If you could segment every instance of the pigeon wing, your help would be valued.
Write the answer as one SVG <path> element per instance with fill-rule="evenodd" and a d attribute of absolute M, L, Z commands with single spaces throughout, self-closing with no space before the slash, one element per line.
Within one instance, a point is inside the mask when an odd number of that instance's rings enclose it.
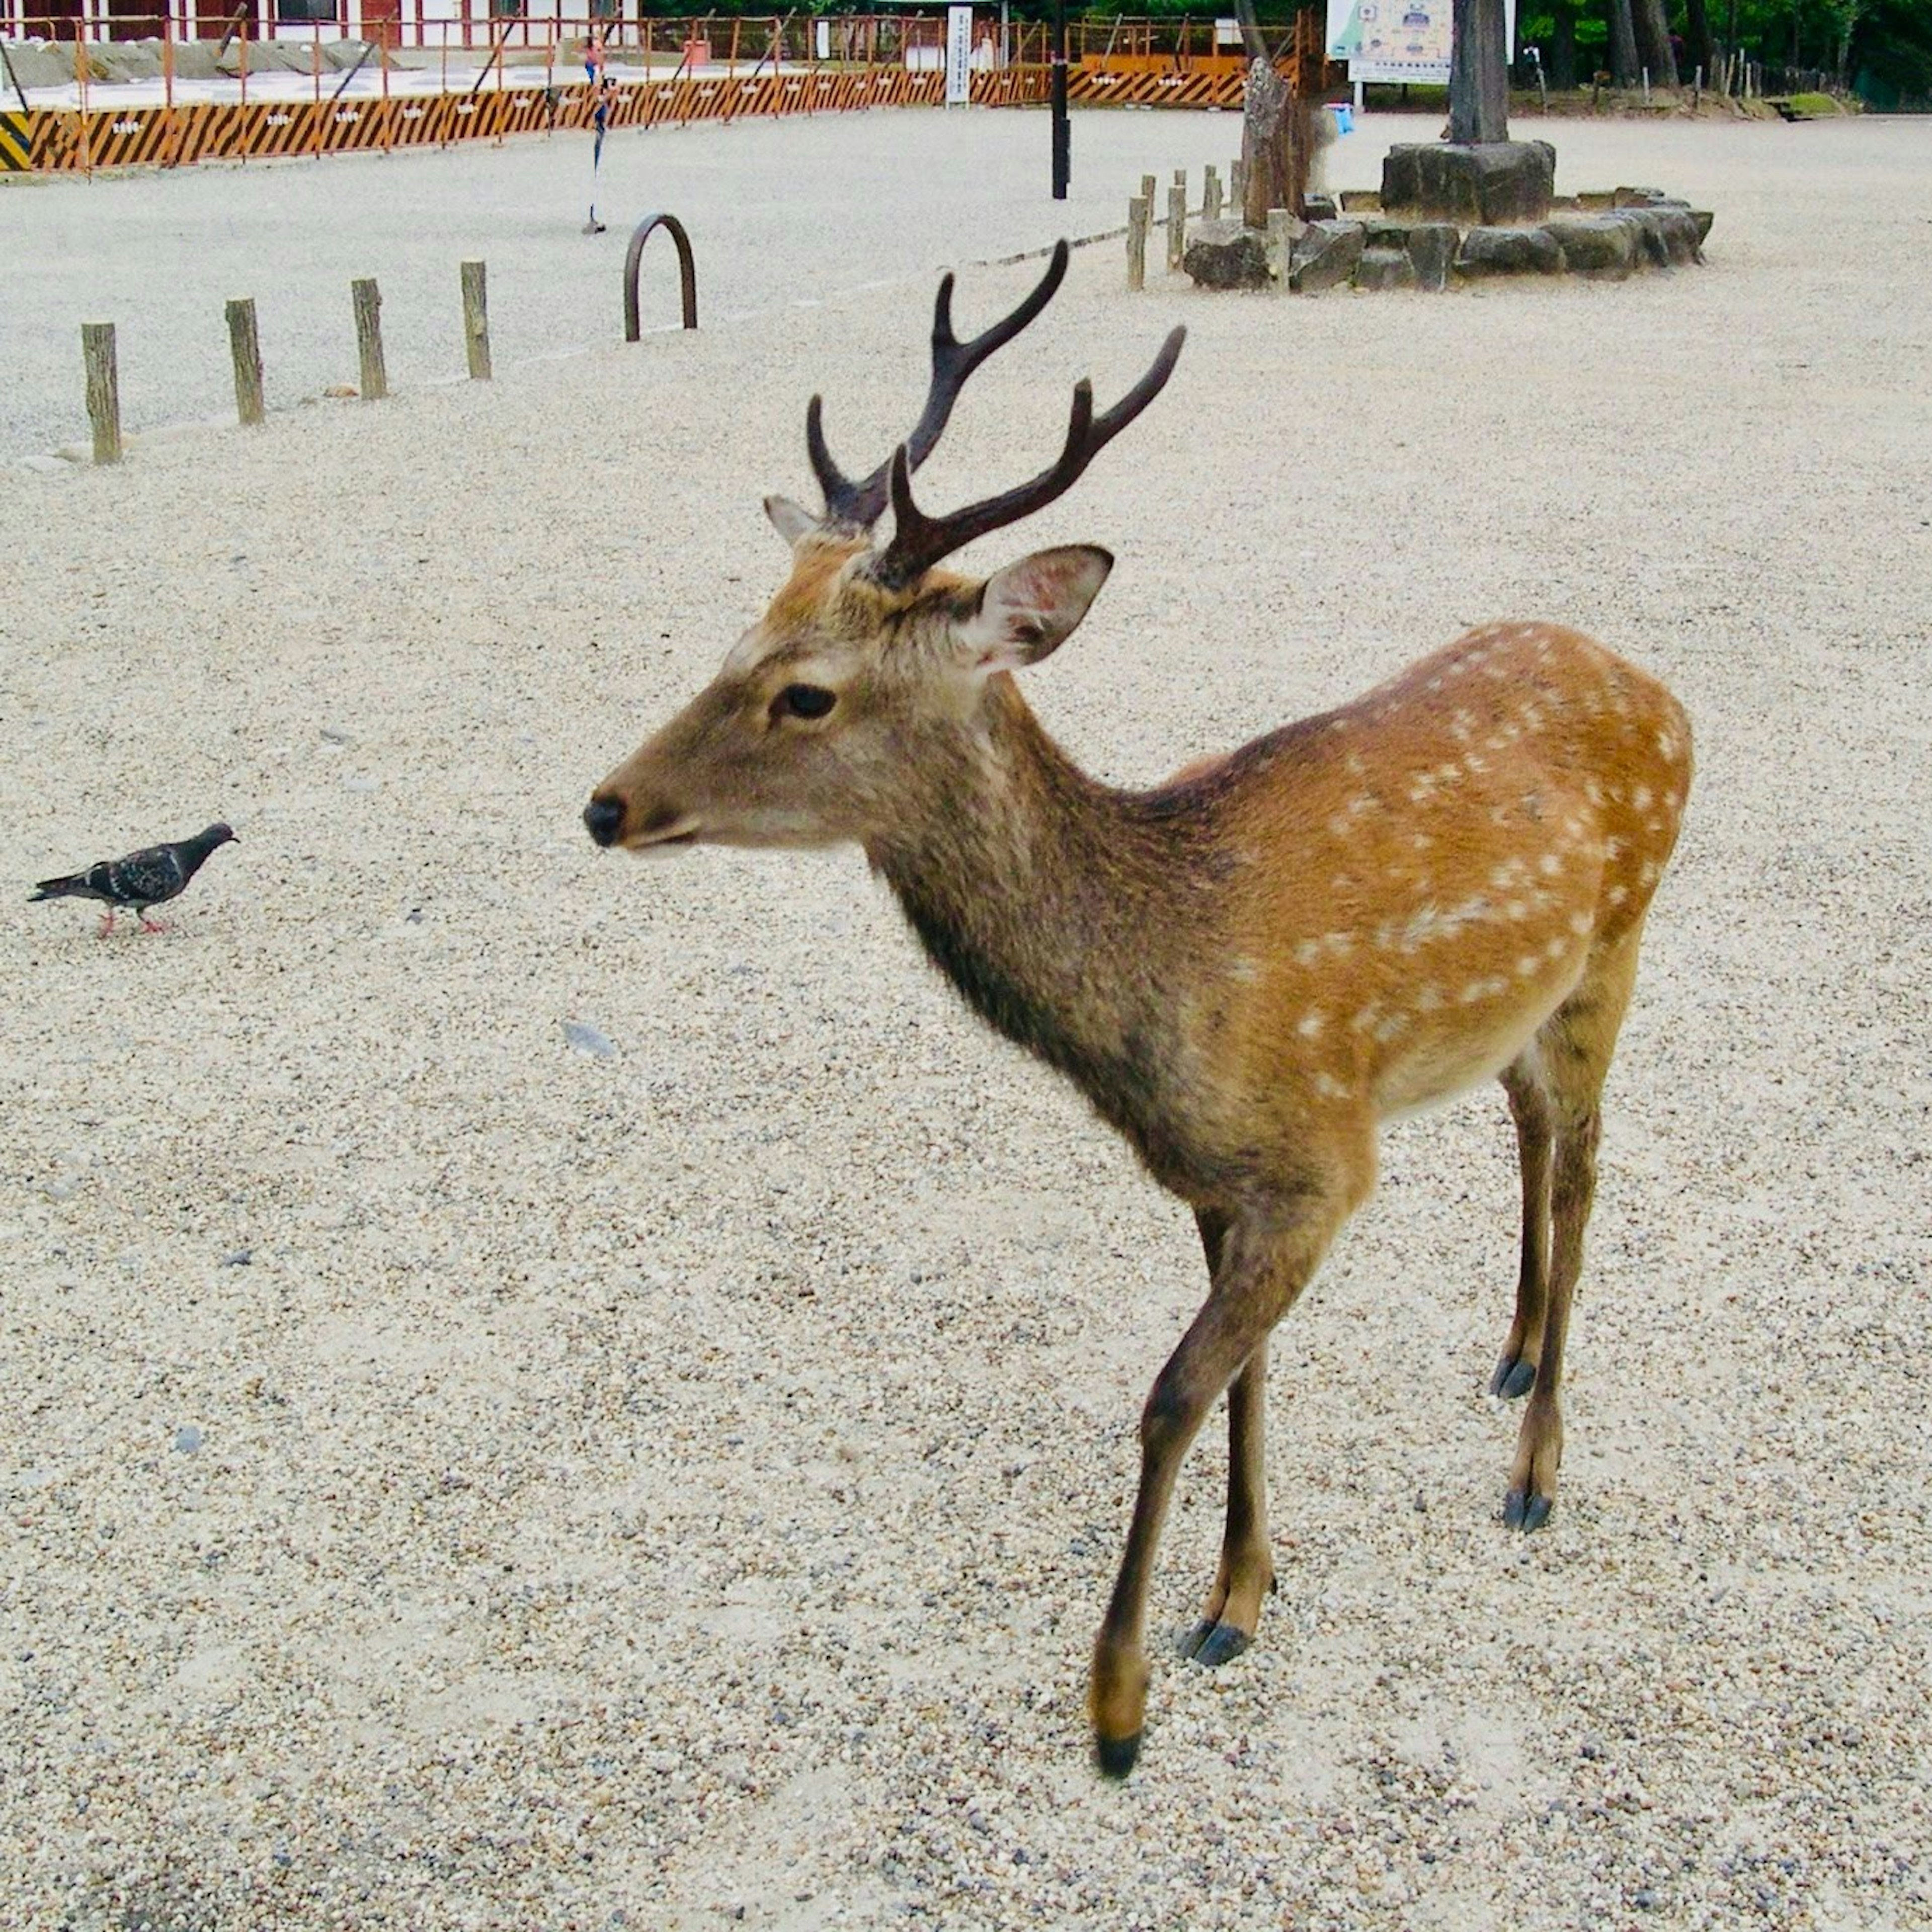
<path fill-rule="evenodd" d="M 104 868 L 112 898 L 121 904 L 142 908 L 163 902 L 181 892 L 187 883 L 188 874 L 176 849 L 165 845 L 144 849 L 110 863 Z"/>

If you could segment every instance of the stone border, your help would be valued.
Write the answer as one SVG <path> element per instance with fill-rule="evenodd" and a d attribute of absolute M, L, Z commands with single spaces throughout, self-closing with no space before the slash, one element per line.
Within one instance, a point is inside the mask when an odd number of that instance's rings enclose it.
<path fill-rule="evenodd" d="M 1211 288 L 1281 286 L 1295 293 L 1313 293 L 1342 285 L 1370 290 L 1411 290 L 1432 292 L 1503 276 L 1572 274 L 1595 280 L 1621 280 L 1640 271 L 1701 263 L 1714 216 L 1654 188 L 1623 188 L 1553 199 L 1549 217 L 1535 225 L 1460 226 L 1446 222 L 1400 219 L 1382 214 L 1381 196 L 1371 191 L 1345 194 L 1340 209 L 1327 197 L 1310 197 L 1310 220 L 1291 226 L 1292 251 L 1286 263 L 1270 258 L 1262 235 L 1231 220 L 1205 224 L 1190 236 L 1182 266 L 1198 284 Z"/>

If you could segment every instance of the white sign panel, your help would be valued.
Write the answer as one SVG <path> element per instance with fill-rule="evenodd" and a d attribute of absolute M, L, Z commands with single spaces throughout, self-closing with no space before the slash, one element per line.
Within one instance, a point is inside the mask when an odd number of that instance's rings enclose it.
<path fill-rule="evenodd" d="M 1330 59 L 1346 59 L 1352 81 L 1388 81 L 1447 85 L 1450 77 L 1453 0 L 1327 0 L 1328 51 Z M 1516 0 L 1505 0 L 1505 50 L 1514 48 Z"/>
<path fill-rule="evenodd" d="M 945 100 L 947 106 L 970 104 L 972 50 L 973 15 L 970 6 L 952 6 L 948 8 Z"/>

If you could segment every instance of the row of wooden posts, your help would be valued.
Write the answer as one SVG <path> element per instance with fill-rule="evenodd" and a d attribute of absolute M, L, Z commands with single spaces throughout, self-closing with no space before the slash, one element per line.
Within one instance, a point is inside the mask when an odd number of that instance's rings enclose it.
<path fill-rule="evenodd" d="M 118 463 L 123 454 L 115 325 L 83 322 L 81 331 L 94 462 Z M 225 304 L 238 419 L 244 427 L 266 421 L 262 362 L 254 299 L 239 298 Z M 385 398 L 389 393 L 380 320 L 381 299 L 377 281 L 370 278 L 353 280 L 350 286 L 358 348 L 361 397 L 369 402 Z M 490 380 L 492 369 L 488 316 L 486 265 L 481 260 L 463 261 L 460 270 L 464 338 L 470 377 Z"/>
<path fill-rule="evenodd" d="M 1142 176 L 1139 195 L 1130 199 L 1126 233 L 1128 287 L 1133 291 L 1144 288 L 1148 242 L 1154 218 L 1157 182 L 1154 174 Z M 1171 272 L 1180 269 L 1185 250 L 1189 198 L 1186 170 L 1175 170 L 1167 194 L 1167 267 Z M 1291 211 L 1279 207 L 1268 212 L 1268 246 L 1270 261 L 1286 288 L 1288 255 L 1291 246 Z M 1222 183 L 1216 166 L 1208 164 L 1204 170 L 1201 212 L 1204 221 L 1220 220 L 1224 211 Z M 1228 205 L 1238 215 L 1243 208 L 1246 188 L 1245 170 L 1238 158 L 1230 166 Z"/>

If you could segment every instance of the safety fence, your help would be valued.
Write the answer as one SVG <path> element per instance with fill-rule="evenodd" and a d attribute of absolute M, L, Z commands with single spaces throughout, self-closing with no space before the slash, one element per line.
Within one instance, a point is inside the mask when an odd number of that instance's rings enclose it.
<path fill-rule="evenodd" d="M 26 110 L 0 115 L 0 170 L 79 171 L 137 166 L 172 167 L 206 160 L 239 160 L 417 148 L 590 127 L 598 98 L 585 81 L 476 88 L 466 92 L 392 94 L 386 98 L 281 99 Z M 939 70 L 896 68 L 796 73 L 781 69 L 734 78 L 702 73 L 660 80 L 614 81 L 603 92 L 607 125 L 613 129 L 895 106 L 939 106 L 944 98 L 945 76 Z M 1236 108 L 1242 97 L 1240 73 L 1110 72 L 1082 68 L 1070 74 L 1069 98 L 1076 105 Z M 1032 64 L 980 70 L 970 75 L 971 102 L 979 106 L 1042 105 L 1049 97 L 1050 68 Z"/>

